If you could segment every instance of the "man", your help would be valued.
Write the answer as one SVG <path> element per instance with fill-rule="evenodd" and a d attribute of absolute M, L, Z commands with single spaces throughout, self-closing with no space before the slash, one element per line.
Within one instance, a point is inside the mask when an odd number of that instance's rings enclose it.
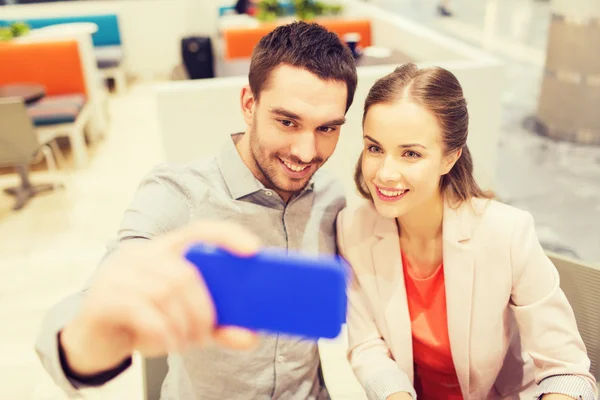
<path fill-rule="evenodd" d="M 169 372 L 162 387 L 162 397 L 168 399 L 328 399 L 321 375 L 317 343 L 279 335 L 258 336 L 240 329 L 215 327 L 215 311 L 201 277 L 181 256 L 193 241 L 209 241 L 243 255 L 257 251 L 259 243 L 312 253 L 332 253 L 336 251 L 334 226 L 337 213 L 345 204 L 342 187 L 323 171 L 317 171 L 333 153 L 356 87 L 356 70 L 351 52 L 334 34 L 317 25 L 299 22 L 279 27 L 262 39 L 253 52 L 248 85 L 241 90 L 241 106 L 247 129 L 243 134 L 232 135 L 219 155 L 209 162 L 178 166 L 160 165 L 143 180 L 130 207 L 125 213 L 117 240 L 110 247 L 88 289 L 66 299 L 53 308 L 45 320 L 36 347 L 40 359 L 57 384 L 74 396 L 81 387 L 101 385 L 117 376 L 130 365 L 132 352 L 137 349 L 145 356 L 169 355 Z"/>

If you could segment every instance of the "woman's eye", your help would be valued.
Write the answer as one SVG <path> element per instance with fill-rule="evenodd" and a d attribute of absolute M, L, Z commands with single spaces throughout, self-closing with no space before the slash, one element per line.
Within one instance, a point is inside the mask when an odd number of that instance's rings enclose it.
<path fill-rule="evenodd" d="M 369 145 L 367 149 L 370 153 L 379 153 L 381 152 L 381 148 L 379 146 L 373 145 Z"/>
<path fill-rule="evenodd" d="M 405 151 L 405 156 L 407 156 L 409 158 L 417 158 L 421 157 L 421 155 L 413 151 L 407 151 L 406 153 Z"/>

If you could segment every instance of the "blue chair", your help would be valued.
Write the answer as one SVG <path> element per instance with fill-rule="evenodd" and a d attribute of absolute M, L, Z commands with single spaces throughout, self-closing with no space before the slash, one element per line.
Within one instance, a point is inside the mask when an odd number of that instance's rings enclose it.
<path fill-rule="evenodd" d="M 219 7 L 219 17 L 222 17 L 228 14 L 235 14 L 236 12 L 235 8 L 232 4 L 231 6 L 223 6 Z"/>
<path fill-rule="evenodd" d="M 86 103 L 85 95 L 76 94 L 74 95 L 57 95 L 43 98 L 39 101 L 28 106 L 27 107 L 28 114 L 32 119 L 35 126 L 44 126 L 60 124 L 71 124 L 76 122 L 77 118 L 84 107 Z"/>

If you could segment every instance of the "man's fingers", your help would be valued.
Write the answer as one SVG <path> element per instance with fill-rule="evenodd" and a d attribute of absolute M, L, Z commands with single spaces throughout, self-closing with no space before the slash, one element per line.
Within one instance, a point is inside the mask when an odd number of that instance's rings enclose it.
<path fill-rule="evenodd" d="M 214 245 L 241 256 L 250 256 L 259 251 L 261 246 L 259 238 L 244 227 L 230 222 L 203 220 L 155 239 L 153 251 L 145 253 L 143 265 L 147 268 L 145 271 L 146 277 L 139 282 L 130 284 L 137 287 L 137 293 L 150 300 L 153 306 L 153 317 L 149 325 L 154 325 L 152 337 L 142 338 L 138 339 L 162 342 L 169 350 L 174 351 L 173 346 L 178 347 L 188 344 L 203 344 L 205 338 L 212 338 L 216 343 L 229 348 L 244 350 L 253 348 L 258 340 L 255 334 L 240 328 L 225 328 L 215 327 L 216 314 L 211 296 L 197 268 L 185 260 L 182 255 L 194 243 L 204 243 Z M 136 324 L 143 330 L 143 321 L 136 316 Z M 160 328 L 156 326 L 161 315 L 164 326 Z M 139 251 L 143 249 L 131 247 L 131 251 Z M 145 316 L 150 317 L 147 310 Z"/>
<path fill-rule="evenodd" d="M 216 343 L 222 346 L 238 350 L 252 350 L 258 343 L 258 335 L 246 329 L 233 327 L 221 327 L 215 331 L 213 336 Z"/>
<path fill-rule="evenodd" d="M 139 278 L 135 281 L 131 281 L 130 289 L 137 297 L 147 305 L 162 313 L 165 322 L 170 330 L 181 344 L 185 342 L 191 329 L 190 318 L 187 312 L 187 307 L 182 304 L 181 289 L 183 285 L 179 284 L 172 276 L 174 273 L 166 268 L 160 267 L 146 270 L 143 281 Z"/>
<path fill-rule="evenodd" d="M 224 221 L 216 221 L 202 220 L 189 225 L 175 232 L 170 233 L 163 238 L 164 243 L 169 247 L 179 253 L 185 252 L 189 246 L 195 243 L 200 242 L 216 245 L 224 248 L 229 251 L 242 256 L 249 256 L 255 254 L 259 249 L 261 245 L 260 241 L 256 235 L 240 225 Z"/>
<path fill-rule="evenodd" d="M 179 268 L 181 268 L 191 272 L 189 278 L 186 283 L 182 288 L 182 302 L 187 309 L 190 320 L 190 334 L 187 338 L 201 345 L 210 335 L 214 328 L 216 321 L 216 313 L 212 297 L 209 292 L 200 273 L 197 271 L 196 267 L 183 261 L 178 261 L 181 265 L 173 265 Z"/>
<path fill-rule="evenodd" d="M 169 256 L 154 261 L 158 265 L 154 268 L 149 268 L 144 285 L 138 289 L 151 298 L 156 307 L 162 310 L 173 326 L 181 335 L 181 339 L 187 343 L 192 342 L 200 344 L 203 340 L 208 338 L 214 328 L 216 315 L 212 299 L 200 274 L 196 267 L 179 257 Z"/>
<path fill-rule="evenodd" d="M 148 356 L 160 355 L 165 354 L 170 351 L 176 351 L 180 346 L 179 339 L 162 312 L 153 306 L 138 299 L 132 299 L 128 309 L 128 315 L 130 323 L 133 328 L 134 339 L 141 352 Z"/>

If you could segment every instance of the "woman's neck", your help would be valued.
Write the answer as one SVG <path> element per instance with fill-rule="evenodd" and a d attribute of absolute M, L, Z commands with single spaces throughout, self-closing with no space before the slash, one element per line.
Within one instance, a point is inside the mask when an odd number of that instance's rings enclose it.
<path fill-rule="evenodd" d="M 410 213 L 397 219 L 400 238 L 400 245 L 402 250 L 410 263 L 411 272 L 415 277 L 424 279 L 430 277 L 443 262 L 443 254 L 442 235 L 444 202 L 442 197 L 439 195 L 426 202 Z"/>
<path fill-rule="evenodd" d="M 397 222 L 401 239 L 410 243 L 429 243 L 439 239 L 442 235 L 443 214 L 444 204 L 442 195 L 438 194 L 409 213 L 401 217 L 397 218 Z"/>

